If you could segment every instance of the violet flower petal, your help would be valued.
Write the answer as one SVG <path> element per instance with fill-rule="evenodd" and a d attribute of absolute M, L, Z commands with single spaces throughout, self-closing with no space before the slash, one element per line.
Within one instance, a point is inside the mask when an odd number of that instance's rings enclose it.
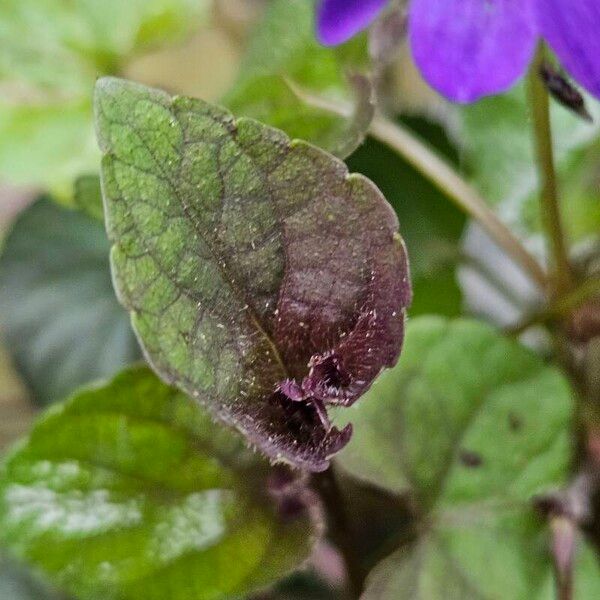
<path fill-rule="evenodd" d="M 569 74 L 591 93 L 600 99 L 600 2 L 596 0 L 536 0 L 535 5 L 540 32 L 552 48 Z"/>
<path fill-rule="evenodd" d="M 368 26 L 385 6 L 388 0 L 321 0 L 317 10 L 317 36 L 322 45 L 333 46 L 343 43 Z"/>
<path fill-rule="evenodd" d="M 523 74 L 532 57 L 537 37 L 534 8 L 529 0 L 412 0 L 409 15 L 409 35 L 414 58 L 424 77 L 434 88 L 449 99 L 461 103 L 472 102 L 484 96 L 505 91 Z"/>

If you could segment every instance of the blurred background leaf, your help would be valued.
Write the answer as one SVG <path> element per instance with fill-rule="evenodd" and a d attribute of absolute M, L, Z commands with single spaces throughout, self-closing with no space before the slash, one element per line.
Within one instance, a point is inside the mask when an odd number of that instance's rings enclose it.
<path fill-rule="evenodd" d="M 282 577 L 307 559 L 319 529 L 317 500 L 289 472 L 274 474 L 264 459 L 246 449 L 242 438 L 216 424 L 198 405 L 178 391 L 163 384 L 146 366 L 126 370 L 105 386 L 83 390 L 39 419 L 28 438 L 8 458 L 0 474 L 0 537 L 14 555 L 44 570 L 55 582 L 75 594 L 79 600 L 115 598 L 121 600 L 202 600 L 243 595 Z"/>
<path fill-rule="evenodd" d="M 2 307 L 0 333 L 15 361 L 16 365 L 37 401 L 43 404 L 62 399 L 82 384 L 110 375 L 141 356 L 129 322 L 129 318 L 116 299 L 111 281 L 108 256 L 109 246 L 102 222 L 81 212 L 60 207 L 47 198 L 41 198 L 20 214 L 5 241 L 0 261 L 0 303 Z"/>
<path fill-rule="evenodd" d="M 102 200 L 100 179 L 98 175 L 82 175 L 75 180 L 74 197 L 74 202 L 77 208 L 89 216 L 101 222 L 104 220 L 103 202 Z"/>
<path fill-rule="evenodd" d="M 557 596 L 549 557 L 540 560 L 546 551 L 547 541 L 543 535 L 536 535 L 531 519 L 524 517 L 520 521 L 498 520 L 496 532 L 491 526 L 472 523 L 472 529 L 458 525 L 441 537 L 427 536 L 416 546 L 398 551 L 379 564 L 369 577 L 362 600 L 479 600 L 483 598 L 502 598 L 536 600 L 555 600 Z M 572 600 L 591 600 L 596 597 L 600 578 L 600 572 L 595 554 L 590 547 L 581 542 L 574 566 L 575 572 Z"/>
<path fill-rule="evenodd" d="M 94 81 L 99 75 L 120 72 L 132 57 L 154 46 L 181 39 L 192 32 L 206 19 L 211 0 L 133 0 L 128 2 L 83 0 L 64 2 L 60 0 L 7 0 L 2 4 L 0 24 L 0 87 L 2 94 L 0 101 L 0 178 L 8 183 L 37 186 L 52 191 L 61 199 L 71 199 L 73 180 L 82 173 L 97 170 L 99 157 L 93 137 L 91 102 Z"/>
<path fill-rule="evenodd" d="M 464 149 L 465 166 L 479 189 L 497 208 L 500 214 L 516 232 L 525 238 L 535 238 L 541 247 L 538 201 L 535 191 L 537 187 L 537 177 L 525 87 L 522 83 L 508 93 L 488 98 L 474 104 L 458 109 L 458 138 Z M 586 104 L 595 121 L 591 125 L 556 103 L 552 102 L 551 111 L 555 155 L 561 183 L 561 199 L 567 232 L 574 241 L 579 241 L 590 235 L 600 236 L 600 147 L 598 140 L 600 129 L 600 103 L 587 96 Z"/>
<path fill-rule="evenodd" d="M 552 567 L 542 520 L 534 513 L 532 497 L 566 484 L 572 452 L 570 434 L 574 404 L 569 382 L 557 369 L 545 366 L 539 357 L 485 325 L 471 320 L 450 320 L 438 317 L 420 317 L 409 322 L 402 358 L 395 368 L 384 372 L 361 401 L 342 415 L 354 425 L 355 433 L 347 448 L 340 453 L 338 460 L 351 474 L 400 494 L 412 495 L 421 516 L 420 539 L 410 549 L 402 548 L 377 569 L 365 598 L 406 598 L 441 599 L 493 597 L 530 598 L 552 578 Z M 595 573 L 600 586 L 600 572 Z"/>
<path fill-rule="evenodd" d="M 349 154 L 362 140 L 373 114 L 370 89 L 364 80 L 360 86 L 352 86 L 349 74 L 364 71 L 367 66 L 366 36 L 359 36 L 341 47 L 328 49 L 317 42 L 314 33 L 314 0 L 273 0 L 252 36 L 241 64 L 239 79 L 221 101 L 237 116 L 249 116 L 285 131 L 290 137 L 304 139 L 343 157 Z M 355 106 L 354 113 L 346 118 L 309 105 L 297 91 L 297 87 L 314 94 Z"/>

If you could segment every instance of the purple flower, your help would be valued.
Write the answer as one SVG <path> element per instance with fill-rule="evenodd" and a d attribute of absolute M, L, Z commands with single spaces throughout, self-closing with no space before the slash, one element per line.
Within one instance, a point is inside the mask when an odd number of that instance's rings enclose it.
<path fill-rule="evenodd" d="M 453 101 L 465 103 L 474 101 L 484 96 L 505 91 L 525 72 L 532 58 L 538 37 L 543 37 L 554 51 L 566 69 L 583 87 L 600 98 L 600 0 L 411 0 L 409 8 L 409 36 L 414 58 L 424 77 L 435 89 Z M 334 45 L 344 42 L 369 25 L 387 4 L 387 0 L 321 0 L 318 8 L 317 23 L 318 37 L 324 45 Z"/>

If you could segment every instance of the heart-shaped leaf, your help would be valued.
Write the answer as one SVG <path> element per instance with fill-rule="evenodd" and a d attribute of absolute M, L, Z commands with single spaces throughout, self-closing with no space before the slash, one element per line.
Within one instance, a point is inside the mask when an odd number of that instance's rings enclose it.
<path fill-rule="evenodd" d="M 451 320 L 435 317 L 421 317 L 411 321 L 402 359 L 395 368 L 383 374 L 362 402 L 342 417 L 348 417 L 360 424 L 352 442 L 340 458 L 343 465 L 357 476 L 396 492 L 413 491 L 424 505 L 431 506 L 450 497 L 452 503 L 463 494 L 486 496 L 497 493 L 508 498 L 514 493 L 523 501 L 547 485 L 560 484 L 566 475 L 570 458 L 569 430 L 572 408 L 572 392 L 566 379 L 557 369 L 547 367 L 537 355 L 482 323 L 463 319 Z M 476 454 L 482 464 L 470 469 L 468 464 L 471 454 Z M 521 478 L 523 468 L 527 477 Z"/>
<path fill-rule="evenodd" d="M 81 212 L 60 207 L 47 198 L 41 198 L 19 216 L 6 240 L 0 260 L 0 295 L 2 336 L 15 361 L 16 365 L 38 402 L 45 404 L 62 399 L 81 385 L 98 378 L 110 376 L 140 357 L 139 348 L 125 312 L 115 299 L 111 282 L 108 257 L 110 247 L 101 222 Z"/>
<path fill-rule="evenodd" d="M 532 598 L 552 581 L 552 565 L 542 519 L 534 512 L 532 497 L 563 485 L 568 477 L 572 451 L 570 439 L 574 396 L 566 378 L 555 368 L 547 366 L 540 357 L 486 325 L 472 320 L 423 317 L 410 321 L 403 356 L 395 368 L 383 373 L 361 403 L 348 411 L 358 433 L 338 459 L 352 474 L 399 493 L 411 494 L 421 518 L 417 545 L 399 550 L 376 568 L 365 598 L 428 599 Z"/>
<path fill-rule="evenodd" d="M 102 176 L 114 278 L 121 301 L 132 311 L 133 323 L 149 359 L 160 375 L 209 407 L 217 417 L 234 425 L 273 459 L 284 459 L 317 471 L 327 468 L 329 458 L 349 440 L 350 428 L 340 431 L 328 425 L 325 404 L 352 405 L 384 367 L 395 364 L 403 336 L 405 308 L 411 299 L 407 261 L 395 214 L 375 186 L 361 175 L 349 175 L 343 162 L 304 142 L 290 141 L 284 133 L 249 119 L 234 120 L 226 110 L 193 99 L 176 96 L 108 77 L 97 84 L 96 101 L 98 136 L 104 154 Z"/>
<path fill-rule="evenodd" d="M 29 436 L 8 459 L 0 475 L 0 539 L 18 558 L 28 561 L 81 600 L 205 600 L 244 595 L 279 578 L 307 558 L 318 526 L 318 507 L 311 493 L 286 473 L 274 474 L 266 462 L 244 448 L 241 439 L 217 425 L 184 394 L 163 384 L 147 367 L 135 367 L 120 374 L 108 385 L 80 392 L 64 404 L 56 405 L 40 419 Z"/>

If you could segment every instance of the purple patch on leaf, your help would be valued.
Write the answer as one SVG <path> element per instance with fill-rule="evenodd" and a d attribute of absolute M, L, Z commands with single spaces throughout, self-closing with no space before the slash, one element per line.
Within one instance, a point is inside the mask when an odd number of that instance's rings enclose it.
<path fill-rule="evenodd" d="M 393 366 L 398 358 L 404 333 L 405 309 L 412 301 L 405 247 L 397 233 L 397 218 L 378 190 L 362 176 L 323 172 L 323 177 L 332 179 L 329 188 L 339 192 L 319 202 L 315 202 L 286 221 L 284 231 L 286 266 L 278 303 L 274 328 L 274 340 L 294 379 L 280 383 L 276 397 L 277 401 L 288 405 L 289 420 L 321 432 L 322 443 L 329 446 L 327 452 L 340 449 L 349 441 L 351 430 L 347 428 L 340 432 L 329 424 L 326 414 L 327 405 L 351 405 L 367 390 L 383 368 Z M 321 152 L 306 145 L 307 157 Z"/>

